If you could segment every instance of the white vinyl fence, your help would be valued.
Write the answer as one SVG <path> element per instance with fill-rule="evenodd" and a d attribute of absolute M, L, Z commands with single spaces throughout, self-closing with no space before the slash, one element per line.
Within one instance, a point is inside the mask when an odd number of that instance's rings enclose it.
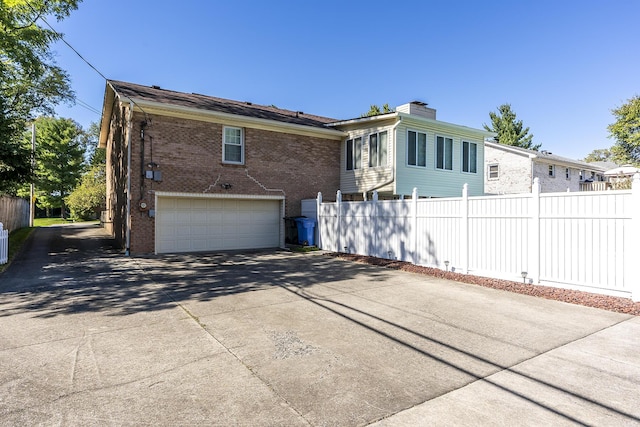
<path fill-rule="evenodd" d="M 411 200 L 379 201 L 374 194 L 374 200 L 361 202 L 343 202 L 339 191 L 336 202 L 323 203 L 321 194 L 314 200 L 302 201 L 305 215 L 317 218 L 317 239 L 319 247 L 326 250 L 389 258 L 464 273 L 627 297 L 640 301 L 640 284 L 633 264 L 640 262 L 640 175 L 635 175 L 632 190 L 592 192 L 542 193 L 536 179 L 531 194 L 473 197 L 467 197 L 466 185 L 460 198 L 418 199 L 416 189 Z"/>
<path fill-rule="evenodd" d="M 0 265 L 8 263 L 8 251 L 9 231 L 4 229 L 2 223 L 0 221 Z"/>

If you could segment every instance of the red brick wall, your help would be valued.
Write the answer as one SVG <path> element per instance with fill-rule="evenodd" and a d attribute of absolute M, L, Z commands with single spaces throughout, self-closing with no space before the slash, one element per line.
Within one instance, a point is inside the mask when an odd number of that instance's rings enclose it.
<path fill-rule="evenodd" d="M 286 216 L 300 215 L 300 200 L 314 197 L 321 191 L 329 200 L 339 187 L 340 141 L 248 128 L 244 128 L 245 165 L 222 164 L 222 139 L 223 125 L 193 120 L 135 113 L 133 118 L 131 167 L 132 175 L 132 224 L 130 248 L 131 253 L 152 253 L 154 249 L 154 219 L 149 217 L 148 212 L 139 210 L 139 201 L 145 201 L 150 209 L 154 209 L 154 195 L 155 191 L 194 193 L 213 193 L 255 195 L 284 195 Z M 151 160 L 159 166 L 155 169 L 162 172 L 162 183 L 142 178 Z M 144 140 L 141 139 L 141 125 L 146 120 Z M 229 191 L 221 187 L 222 182 L 233 185 Z"/>
<path fill-rule="evenodd" d="M 123 103 L 113 109 L 110 119 L 110 126 L 106 151 L 106 208 L 105 229 L 111 233 L 119 246 L 125 247 L 126 229 L 126 191 L 127 181 L 126 177 L 127 159 L 127 146 L 126 142 L 127 128 L 126 119 L 128 116 L 128 108 Z"/>

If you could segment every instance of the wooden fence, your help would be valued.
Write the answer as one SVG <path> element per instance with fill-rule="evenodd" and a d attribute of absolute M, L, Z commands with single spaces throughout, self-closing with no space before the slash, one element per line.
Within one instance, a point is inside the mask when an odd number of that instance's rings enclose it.
<path fill-rule="evenodd" d="M 21 228 L 29 226 L 30 218 L 30 209 L 29 202 L 24 199 L 14 197 L 0 196 L 0 222 L 2 222 L 5 230 L 12 231 Z"/>
<path fill-rule="evenodd" d="M 305 215 L 317 218 L 317 243 L 322 249 L 388 258 L 470 274 L 628 297 L 640 301 L 640 281 L 636 279 L 637 247 L 640 242 L 640 176 L 636 175 L 632 190 L 589 192 L 541 193 L 539 182 L 534 182 L 532 194 L 474 197 L 467 197 L 466 185 L 461 198 L 418 199 L 415 189 L 412 200 L 379 201 L 374 194 L 374 200 L 361 202 L 343 202 L 339 191 L 336 202 L 323 203 L 321 193 L 317 199 L 302 202 Z"/>

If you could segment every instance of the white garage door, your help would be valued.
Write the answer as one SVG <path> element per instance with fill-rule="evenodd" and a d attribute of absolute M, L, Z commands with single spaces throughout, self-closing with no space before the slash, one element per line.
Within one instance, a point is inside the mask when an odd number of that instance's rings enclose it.
<path fill-rule="evenodd" d="M 203 251 L 268 248 L 280 246 L 281 200 L 221 199 L 209 198 L 161 197 L 157 198 L 156 215 L 156 253 L 192 252 Z"/>

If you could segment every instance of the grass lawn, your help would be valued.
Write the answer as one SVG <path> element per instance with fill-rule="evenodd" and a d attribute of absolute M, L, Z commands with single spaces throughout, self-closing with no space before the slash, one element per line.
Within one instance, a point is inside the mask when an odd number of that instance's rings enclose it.
<path fill-rule="evenodd" d="M 72 222 L 72 221 L 68 219 L 58 218 L 35 218 L 34 221 L 34 226 L 37 227 L 45 227 L 47 226 L 63 224 Z"/>
<path fill-rule="evenodd" d="M 10 264 L 12 259 L 22 246 L 24 242 L 35 228 L 36 227 L 26 227 L 15 230 L 9 234 L 9 242 L 8 261 L 6 264 L 0 265 L 0 273 L 4 271 Z"/>

